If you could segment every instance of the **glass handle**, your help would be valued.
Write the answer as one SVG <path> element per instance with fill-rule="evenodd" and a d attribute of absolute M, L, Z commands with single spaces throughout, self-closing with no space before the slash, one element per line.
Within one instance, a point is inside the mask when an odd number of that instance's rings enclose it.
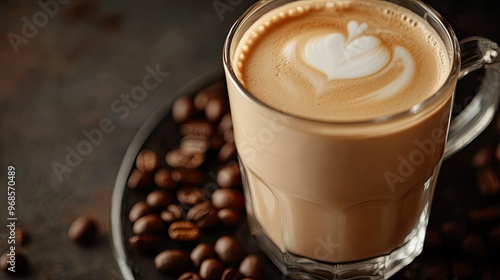
<path fill-rule="evenodd" d="M 481 84 L 476 95 L 469 104 L 450 124 L 448 138 L 444 153 L 445 159 L 457 152 L 473 140 L 486 128 L 493 118 L 498 107 L 500 94 L 500 49 L 498 45 L 492 41 L 481 37 L 472 37 L 461 41 L 461 55 L 462 61 L 459 79 L 476 70 L 481 69 L 485 69 L 484 75 L 481 80 Z"/>

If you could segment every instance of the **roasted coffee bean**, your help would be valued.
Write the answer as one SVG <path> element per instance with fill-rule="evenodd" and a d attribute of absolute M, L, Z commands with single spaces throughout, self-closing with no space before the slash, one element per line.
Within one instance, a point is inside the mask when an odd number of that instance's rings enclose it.
<path fill-rule="evenodd" d="M 155 190 L 148 194 L 147 198 L 146 196 L 146 201 L 149 206 L 157 210 L 161 210 L 166 209 L 167 206 L 171 203 L 173 199 L 170 193 L 164 190 Z"/>
<path fill-rule="evenodd" d="M 224 133 L 225 131 L 232 130 L 233 128 L 231 113 L 229 112 L 227 112 L 222 118 L 217 128 L 220 133 Z"/>
<path fill-rule="evenodd" d="M 203 261 L 200 266 L 200 270 L 199 273 L 202 278 L 202 279 L 209 280 L 219 280 L 221 277 L 224 270 L 224 265 L 218 260 L 214 258 L 210 258 Z"/>
<path fill-rule="evenodd" d="M 131 247 L 142 252 L 151 252 L 155 251 L 158 247 L 161 241 L 161 238 L 157 235 L 147 234 L 143 234 L 145 235 L 135 235 L 130 237 L 129 239 L 129 243 Z"/>
<path fill-rule="evenodd" d="M 203 173 L 197 170 L 186 169 L 182 168 L 178 168 L 173 170 L 172 170 L 171 174 L 174 181 L 178 183 L 185 184 L 199 184 L 203 182 L 205 177 Z"/>
<path fill-rule="evenodd" d="M 161 234 L 165 232 L 166 230 L 166 226 L 165 224 L 158 214 L 149 214 L 144 216 L 137 219 L 133 225 L 133 233 L 137 235 L 148 234 Z"/>
<path fill-rule="evenodd" d="M 483 239 L 479 233 L 471 233 L 466 236 L 462 244 L 462 249 L 467 253 L 475 257 L 483 260 L 488 258 L 488 250 L 485 243 Z"/>
<path fill-rule="evenodd" d="M 166 210 L 161 212 L 160 216 L 162 220 L 168 223 L 171 223 L 180 220 L 182 217 L 182 209 L 178 206 L 174 204 L 171 204 L 167 206 Z"/>
<path fill-rule="evenodd" d="M 244 257 L 244 250 L 241 244 L 234 238 L 230 236 L 221 236 L 216 242 L 214 246 L 214 250 L 221 261 L 228 266 L 238 266 Z"/>
<path fill-rule="evenodd" d="M 264 273 L 264 265 L 262 261 L 258 256 L 254 255 L 247 255 L 240 264 L 239 271 L 243 276 L 257 279 L 261 279 L 263 277 Z"/>
<path fill-rule="evenodd" d="M 193 223 L 188 221 L 176 221 L 171 224 L 168 230 L 169 235 L 173 240 L 180 241 L 193 241 L 199 239 L 201 235 L 200 229 Z"/>
<path fill-rule="evenodd" d="M 496 246 L 500 246 L 500 225 L 489 230 L 488 235 L 488 242 L 493 245 Z"/>
<path fill-rule="evenodd" d="M 243 276 L 234 268 L 229 267 L 224 271 L 222 275 L 221 280 L 242 280 Z"/>
<path fill-rule="evenodd" d="M 205 193 L 203 189 L 195 187 L 189 186 L 185 186 L 180 188 L 177 192 L 177 197 L 179 201 L 180 202 L 184 204 L 190 205 L 194 205 L 201 202 L 205 200 Z"/>
<path fill-rule="evenodd" d="M 27 244 L 29 240 L 29 236 L 26 230 L 22 227 L 17 226 L 15 230 L 15 243 L 17 247 L 22 247 L 26 245 L 26 242 Z"/>
<path fill-rule="evenodd" d="M 482 148 L 474 155 L 472 159 L 472 163 L 473 167 L 478 168 L 480 168 L 488 165 L 492 163 L 494 158 L 495 148 L 491 145 L 489 145 Z"/>
<path fill-rule="evenodd" d="M 199 135 L 187 135 L 180 140 L 180 149 L 184 152 L 188 154 L 196 154 L 203 153 L 207 152 L 210 148 L 210 140 L 208 137 Z"/>
<path fill-rule="evenodd" d="M 223 162 L 224 163 L 237 158 L 237 152 L 236 147 L 234 143 L 230 143 L 228 142 L 223 145 L 220 150 L 218 156 L 219 161 Z"/>
<path fill-rule="evenodd" d="M 143 189 L 151 185 L 152 181 L 152 177 L 150 173 L 146 172 L 142 172 L 138 169 L 134 169 L 128 179 L 127 184 L 129 188 L 134 190 L 137 189 Z"/>
<path fill-rule="evenodd" d="M 158 167 L 160 162 L 160 160 L 157 154 L 153 150 L 147 149 L 143 149 L 138 155 L 136 159 L 136 167 L 139 171 L 144 172 L 151 172 L 155 171 Z"/>
<path fill-rule="evenodd" d="M 190 255 L 190 258 L 193 263 L 196 267 L 199 267 L 204 260 L 215 257 L 215 253 L 212 247 L 209 245 L 205 243 L 200 243 L 193 249 Z"/>
<path fill-rule="evenodd" d="M 164 273 L 171 274 L 179 274 L 185 272 L 189 268 L 190 264 L 190 260 L 188 254 L 182 250 L 170 249 L 171 250 L 166 250 L 160 253 L 155 257 L 154 262 L 156 269 Z"/>
<path fill-rule="evenodd" d="M 231 187 L 237 187 L 241 186 L 241 177 L 240 168 L 238 164 L 236 163 L 230 163 L 219 170 L 217 174 L 217 182 L 219 186 L 224 188 Z"/>
<path fill-rule="evenodd" d="M 95 241 L 97 237 L 98 227 L 96 221 L 91 217 L 87 215 L 83 215 L 74 220 L 70 226 L 68 232 L 68 236 L 72 241 L 83 244 L 87 244 Z"/>
<path fill-rule="evenodd" d="M 144 201 L 140 201 L 135 204 L 132 207 L 129 213 L 129 218 L 130 222 L 134 222 L 141 217 L 142 217 L 153 212 L 153 209 Z"/>
<path fill-rule="evenodd" d="M 200 111 L 204 111 L 208 103 L 212 98 L 216 97 L 220 97 L 226 94 L 226 86 L 225 82 L 221 81 L 222 82 L 217 82 L 207 87 L 196 94 L 194 98 L 194 104 L 196 109 Z"/>
<path fill-rule="evenodd" d="M 210 149 L 215 150 L 219 150 L 225 143 L 225 142 L 224 138 L 222 134 L 214 134 L 210 139 Z"/>
<path fill-rule="evenodd" d="M 22 274 L 27 271 L 29 267 L 29 263 L 27 258 L 24 253 L 19 250 L 15 250 L 15 264 L 13 267 L 12 265 L 10 257 L 11 252 L 8 250 L 1 254 L 0 257 L 0 271 L 2 271 L 15 272 L 12 274 Z"/>
<path fill-rule="evenodd" d="M 424 272 L 424 279 L 435 280 L 442 280 L 446 279 L 449 275 L 449 269 L 448 265 L 441 263 L 435 263 L 426 268 Z"/>
<path fill-rule="evenodd" d="M 490 167 L 484 167 L 479 170 L 477 175 L 477 179 L 479 191 L 481 195 L 486 196 L 490 196 L 498 194 L 500 191 L 500 180 L 497 171 L 493 167 L 489 166 Z"/>
<path fill-rule="evenodd" d="M 488 208 L 476 209 L 471 211 L 469 215 L 470 219 L 473 221 L 480 223 L 489 223 L 496 222 L 500 221 L 500 207 L 486 207 Z"/>
<path fill-rule="evenodd" d="M 220 209 L 217 213 L 218 219 L 221 223 L 222 224 L 227 227 L 234 227 L 240 224 L 241 220 L 241 218 L 239 212 L 233 209 L 225 208 L 224 209 Z"/>
<path fill-rule="evenodd" d="M 202 280 L 202 278 L 197 274 L 193 272 L 187 272 L 183 274 L 176 280 Z"/>
<path fill-rule="evenodd" d="M 244 206 L 244 202 L 243 197 L 240 191 L 232 189 L 225 188 L 223 189 L 217 189 L 212 195 L 212 205 L 217 209 L 229 208 L 237 210 L 241 210 Z"/>
<path fill-rule="evenodd" d="M 168 165 L 172 167 L 177 168 L 195 169 L 202 165 L 206 158 L 206 155 L 202 153 L 192 154 L 188 154 L 184 152 L 180 149 L 176 149 L 167 153 L 165 159 Z"/>
<path fill-rule="evenodd" d="M 453 262 L 452 267 L 452 271 L 454 276 L 460 278 L 465 278 L 470 277 L 472 276 L 474 272 L 474 268 L 471 262 L 467 260 L 458 260 Z"/>
<path fill-rule="evenodd" d="M 173 120 L 177 123 L 183 123 L 193 118 L 194 115 L 196 110 L 195 110 L 193 98 L 184 96 L 182 97 L 177 98 L 172 107 L 172 116 Z"/>
<path fill-rule="evenodd" d="M 214 97 L 216 98 L 211 98 L 206 105 L 205 110 L 205 116 L 209 121 L 216 122 L 220 121 L 224 115 L 228 112 L 229 107 L 225 98 L 221 97 Z"/>
<path fill-rule="evenodd" d="M 191 121 L 181 125 L 180 130 L 180 134 L 184 136 L 189 135 L 199 135 L 207 137 L 211 137 L 214 133 L 214 129 L 213 125 L 209 122 L 204 120 L 197 120 L 195 121 Z"/>
<path fill-rule="evenodd" d="M 441 225 L 441 231 L 443 235 L 444 236 L 449 239 L 453 241 L 458 242 L 462 240 L 462 239 L 465 235 L 466 231 L 466 227 L 463 221 L 451 220 L 446 222 Z"/>
<path fill-rule="evenodd" d="M 232 129 L 225 131 L 224 134 L 224 140 L 228 143 L 233 143 L 234 145 L 234 134 Z"/>
<path fill-rule="evenodd" d="M 217 216 L 217 212 L 209 201 L 197 204 L 190 209 L 187 214 L 187 219 L 192 222 L 196 224 L 200 228 L 207 228 L 212 226 L 216 223 L 218 218 Z"/>
<path fill-rule="evenodd" d="M 155 184 L 160 188 L 170 190 L 175 189 L 177 183 L 172 179 L 170 170 L 163 168 L 155 172 L 154 179 Z"/>
<path fill-rule="evenodd" d="M 436 248 L 441 246 L 442 245 L 442 241 L 441 234 L 437 231 L 432 229 L 428 229 L 426 233 L 424 244 L 427 248 Z"/>

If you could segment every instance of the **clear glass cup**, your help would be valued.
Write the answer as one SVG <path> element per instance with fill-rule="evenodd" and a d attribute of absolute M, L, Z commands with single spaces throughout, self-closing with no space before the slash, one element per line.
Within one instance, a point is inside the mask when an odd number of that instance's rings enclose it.
<path fill-rule="evenodd" d="M 242 170 L 250 228 L 259 246 L 288 278 L 300 279 L 386 279 L 411 262 L 422 250 L 435 185 L 442 161 L 472 141 L 488 124 L 494 116 L 499 100 L 500 70 L 500 50 L 497 44 L 485 38 L 474 37 L 459 42 L 450 26 L 434 9 L 417 0 L 388 0 L 412 11 L 426 20 L 442 39 L 448 52 L 451 70 L 443 86 L 427 99 L 404 112 L 366 121 L 348 122 L 330 122 L 313 120 L 295 116 L 275 109 L 255 98 L 239 81 L 232 66 L 235 49 L 243 34 L 256 20 L 266 13 L 293 0 L 263 0 L 256 3 L 239 18 L 230 31 L 224 46 L 223 59 L 229 94 L 236 143 Z M 476 69 L 485 69 L 481 85 L 472 102 L 451 123 L 450 118 L 455 87 L 459 79 Z"/>

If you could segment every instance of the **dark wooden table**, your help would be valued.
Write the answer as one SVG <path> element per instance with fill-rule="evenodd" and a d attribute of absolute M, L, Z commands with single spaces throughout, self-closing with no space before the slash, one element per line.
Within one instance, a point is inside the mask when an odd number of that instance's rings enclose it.
<path fill-rule="evenodd" d="M 112 188 L 123 156 L 135 133 L 148 117 L 167 98 L 189 81 L 208 70 L 221 65 L 221 51 L 224 38 L 232 23 L 253 1 L 218 0 L 68 1 L 30 1 L 0 0 L 0 170 L 2 186 L 0 190 L 0 251 L 7 249 L 7 168 L 10 164 L 16 168 L 16 209 L 17 225 L 26 229 L 30 236 L 29 242 L 22 250 L 28 255 L 31 269 L 22 279 L 119 279 L 120 275 L 115 265 L 109 238 L 109 211 Z M 449 20 L 460 38 L 472 35 L 482 35 L 500 42 L 500 6 L 498 0 L 461 1 L 453 0 L 428 1 Z M 66 235 L 69 224 L 80 214 L 90 214 L 99 221 L 100 238 L 98 243 L 90 247 L 81 247 L 70 242 Z M 465 165 L 471 154 L 495 135 L 493 124 L 480 138 L 444 165 L 443 172 L 454 173 L 454 165 Z M 135 92 L 135 99 L 129 99 L 137 86 L 143 85 L 143 78 L 152 71 L 160 72 L 148 92 Z M 0 279 L 12 279 L 12 274 L 0 273 Z M 88 134 L 94 135 L 93 141 L 88 141 Z M 52 3 L 43 7 L 39 3 Z"/>

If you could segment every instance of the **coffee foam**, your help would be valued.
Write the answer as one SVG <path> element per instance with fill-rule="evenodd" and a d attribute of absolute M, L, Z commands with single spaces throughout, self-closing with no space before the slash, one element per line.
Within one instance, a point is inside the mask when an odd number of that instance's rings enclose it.
<path fill-rule="evenodd" d="M 314 119 L 334 121 L 351 121 L 375 118 L 404 111 L 426 99 L 438 90 L 445 80 L 450 68 L 445 48 L 438 36 L 427 23 L 411 12 L 390 3 L 377 1 L 311 1 L 293 2 L 270 12 L 257 21 L 244 35 L 237 48 L 233 64 L 239 78 L 252 94 L 272 107 L 299 116 Z"/>

